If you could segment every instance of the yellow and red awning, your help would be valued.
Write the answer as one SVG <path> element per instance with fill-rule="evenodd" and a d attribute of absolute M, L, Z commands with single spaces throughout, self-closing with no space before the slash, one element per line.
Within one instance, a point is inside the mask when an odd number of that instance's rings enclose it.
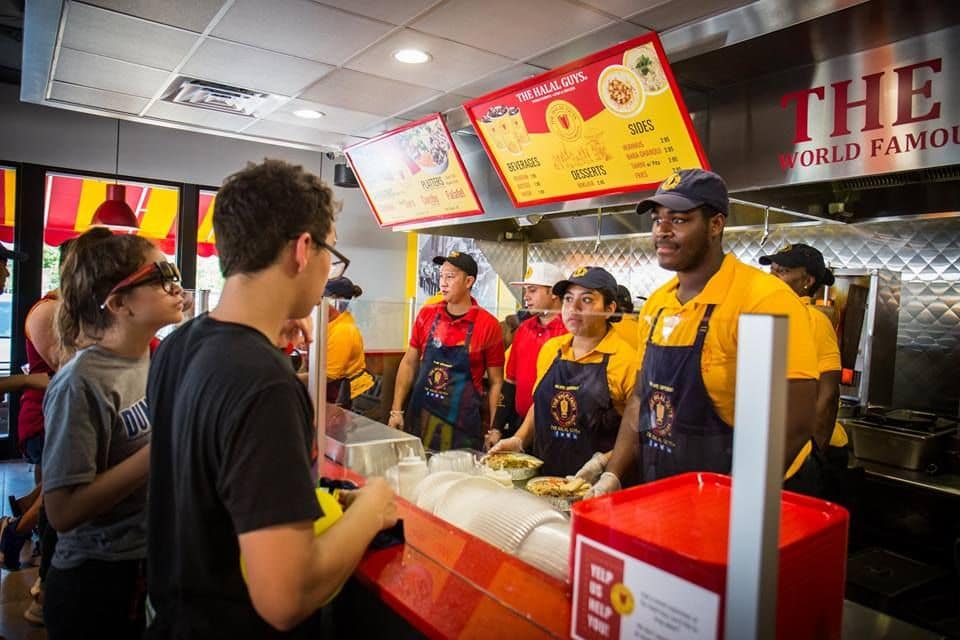
<path fill-rule="evenodd" d="M 56 246 L 88 229 L 96 209 L 105 200 L 106 186 L 113 181 L 64 175 L 48 174 L 46 193 L 46 219 L 44 238 L 46 244 Z M 154 240 L 164 253 L 171 255 L 175 252 L 179 193 L 178 189 L 133 183 L 124 183 L 126 187 L 126 201 L 137 216 L 139 223 L 138 235 Z M 198 205 L 198 255 L 206 257 L 216 254 L 212 224 L 212 216 L 215 192 L 201 192 Z M 0 209 L 2 223 L 0 239 L 7 242 L 13 241 L 15 177 L 15 170 L 3 168 L 0 183 Z"/>

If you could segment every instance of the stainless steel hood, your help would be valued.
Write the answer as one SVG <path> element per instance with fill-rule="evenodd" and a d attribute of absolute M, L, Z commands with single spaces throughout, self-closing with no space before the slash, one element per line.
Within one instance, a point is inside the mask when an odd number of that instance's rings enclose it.
<path fill-rule="evenodd" d="M 944 166 L 793 184 L 778 174 L 761 179 L 751 167 L 751 149 L 770 143 L 762 139 L 767 132 L 756 130 L 755 125 L 772 114 L 755 99 L 759 89 L 772 84 L 785 73 L 802 82 L 818 76 L 819 64 L 960 24 L 960 3 L 950 0 L 933 0 L 921 3 L 905 0 L 887 0 L 797 3 L 786 0 L 760 0 L 660 34 L 696 129 L 714 169 L 726 177 L 733 196 L 758 206 L 734 205 L 727 226 L 739 227 L 828 220 L 832 222 L 855 222 L 877 217 L 957 210 L 956 193 L 960 193 L 960 145 L 956 146 L 957 159 Z M 647 194 L 639 192 L 518 209 L 512 204 L 461 107 L 446 113 L 447 121 L 486 213 L 455 225 L 439 223 L 406 226 L 402 229 L 496 241 L 607 237 L 649 232 L 649 221 L 633 213 L 633 205 Z M 956 96 L 943 96 L 954 111 L 960 107 Z M 942 75 L 957 77 L 954 65 L 956 57 Z M 954 91 L 960 85 L 955 78 L 946 89 Z M 862 89 L 851 89 L 851 100 L 855 100 Z M 780 130 L 769 137 L 784 136 Z"/>

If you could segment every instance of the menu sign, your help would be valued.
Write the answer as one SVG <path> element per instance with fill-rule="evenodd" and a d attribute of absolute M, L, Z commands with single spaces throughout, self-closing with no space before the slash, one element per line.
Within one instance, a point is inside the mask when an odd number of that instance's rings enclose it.
<path fill-rule="evenodd" d="M 482 213 L 482 208 L 442 117 L 435 114 L 347 148 L 344 152 L 350 163 L 366 198 L 381 227 L 388 227 L 400 224 L 458 217 Z"/>
<path fill-rule="evenodd" d="M 516 207 L 653 188 L 677 169 L 709 167 L 656 34 L 650 34 L 616 46 L 467 103 L 463 105 Z"/>

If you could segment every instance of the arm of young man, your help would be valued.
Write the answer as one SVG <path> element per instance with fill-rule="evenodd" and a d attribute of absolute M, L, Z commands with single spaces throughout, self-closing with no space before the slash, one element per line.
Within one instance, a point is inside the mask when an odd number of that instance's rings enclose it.
<path fill-rule="evenodd" d="M 88 390 L 82 382 L 74 379 L 55 387 L 49 392 L 44 404 L 46 435 L 44 458 L 44 505 L 51 525 L 60 533 L 69 531 L 110 509 L 146 482 L 149 468 L 149 444 L 118 464 L 97 474 L 97 454 L 102 426 L 93 423 L 100 412 L 87 401 Z"/>
<path fill-rule="evenodd" d="M 388 422 L 388 426 L 399 429 L 404 428 L 403 406 L 416 378 L 420 359 L 420 351 L 410 345 L 406 351 L 399 365 L 395 382 L 393 402 Z"/>
<path fill-rule="evenodd" d="M 828 446 L 835 426 L 837 413 L 839 409 L 841 370 L 822 372 L 817 384 L 817 395 L 816 408 L 817 414 L 814 438 L 819 448 L 823 450 Z"/>
<path fill-rule="evenodd" d="M 378 531 L 396 522 L 396 510 L 392 492 L 382 479 L 372 479 L 354 496 L 342 519 L 320 536 L 314 537 L 312 522 L 320 513 L 310 476 L 308 416 L 296 408 L 301 406 L 296 388 L 281 385 L 260 393 L 250 406 L 244 408 L 242 422 L 224 438 L 221 470 L 217 479 L 217 491 L 233 521 L 247 573 L 247 583 L 253 606 L 264 620 L 279 630 L 289 630 L 308 617 L 330 598 L 354 570 L 367 546 Z M 269 473 L 256 473 L 267 468 Z"/>
<path fill-rule="evenodd" d="M 497 411 L 504 382 L 503 366 L 492 366 L 487 368 L 487 376 L 489 384 L 488 399 L 490 421 L 490 425 L 485 425 L 486 429 L 492 429 L 494 428 Z"/>

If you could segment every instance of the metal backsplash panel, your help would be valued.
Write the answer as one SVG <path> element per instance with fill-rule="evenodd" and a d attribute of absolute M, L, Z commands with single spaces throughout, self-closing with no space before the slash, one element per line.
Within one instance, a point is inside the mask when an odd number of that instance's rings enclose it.
<path fill-rule="evenodd" d="M 730 229 L 725 234 L 725 248 L 747 263 L 756 264 L 760 255 L 773 252 L 783 244 L 803 242 L 818 248 L 833 268 L 879 268 L 900 272 L 902 285 L 896 361 L 888 366 L 896 367 L 893 403 L 898 406 L 955 415 L 960 403 L 960 291 L 960 217 L 935 219 L 912 219 L 844 225 L 838 224 L 784 225 L 773 227 L 767 242 L 761 247 L 762 229 Z M 584 264 L 604 266 L 636 295 L 647 295 L 672 277 L 672 273 L 658 268 L 650 237 L 646 236 L 603 240 L 595 251 L 595 241 L 555 241 L 528 245 L 528 262 L 550 261 L 567 271 Z"/>

